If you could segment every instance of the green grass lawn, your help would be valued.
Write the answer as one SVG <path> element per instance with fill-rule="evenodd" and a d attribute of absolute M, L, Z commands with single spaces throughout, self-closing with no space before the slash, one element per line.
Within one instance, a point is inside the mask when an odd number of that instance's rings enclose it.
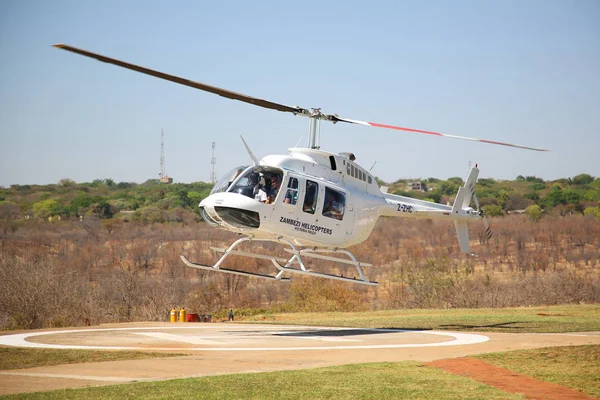
<path fill-rule="evenodd" d="M 200 378 L 138 383 L 71 390 L 62 390 L 33 394 L 25 394 L 6 397 L 18 399 L 163 399 L 169 398 L 186 399 L 365 399 L 491 399 L 522 399 L 523 397 L 509 394 L 465 378 L 449 374 L 432 367 L 426 367 L 416 362 L 402 362 L 400 363 L 380 363 L 351 365 L 303 370 L 265 373 L 228 375 Z"/>
<path fill-rule="evenodd" d="M 587 345 L 583 346 L 552 347 L 533 350 L 522 350 L 500 353 L 485 354 L 474 357 L 498 366 L 545 381 L 554 383 L 578 390 L 594 397 L 600 398 L 600 345 Z"/>
<path fill-rule="evenodd" d="M 474 331 L 520 333 L 531 332 L 548 333 L 594 331 L 600 331 L 600 304 L 592 305 L 576 305 L 490 309 L 448 309 L 444 310 L 416 309 L 364 312 L 299 313 L 262 314 L 246 318 L 242 322 L 248 322 L 343 327 L 449 330 L 456 331 Z"/>
<path fill-rule="evenodd" d="M 0 370 L 7 370 L 29 368 L 39 366 L 48 366 L 66 364 L 111 361 L 143 359 L 178 356 L 184 354 L 132 351 L 103 351 L 81 350 L 57 349 L 38 349 L 30 348 L 0 347 Z"/>

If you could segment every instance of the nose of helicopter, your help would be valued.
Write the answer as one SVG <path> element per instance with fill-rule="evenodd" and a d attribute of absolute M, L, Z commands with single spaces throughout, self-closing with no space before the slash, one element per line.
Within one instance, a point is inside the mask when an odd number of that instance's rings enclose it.
<path fill-rule="evenodd" d="M 261 215 L 261 210 L 264 215 L 266 205 L 253 199 L 237 193 L 216 193 L 205 198 L 199 205 L 201 217 L 209 224 L 226 227 L 230 226 L 235 228 L 244 230 L 251 229 L 256 229 L 260 227 Z"/>

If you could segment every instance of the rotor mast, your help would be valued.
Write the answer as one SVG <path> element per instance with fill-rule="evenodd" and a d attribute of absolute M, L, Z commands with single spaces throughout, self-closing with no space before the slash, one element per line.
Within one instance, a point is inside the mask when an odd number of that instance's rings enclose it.
<path fill-rule="evenodd" d="M 320 110 L 320 108 L 313 108 L 308 116 L 310 120 L 309 127 L 309 148 L 314 149 L 320 149 L 320 124 L 323 115 Z M 317 130 L 319 133 L 317 136 Z"/>

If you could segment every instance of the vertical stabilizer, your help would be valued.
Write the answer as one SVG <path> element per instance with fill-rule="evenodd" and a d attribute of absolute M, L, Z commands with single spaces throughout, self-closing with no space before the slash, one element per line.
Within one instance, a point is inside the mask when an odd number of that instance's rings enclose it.
<path fill-rule="evenodd" d="M 464 186 L 460 187 L 456 196 L 453 206 L 452 213 L 454 214 L 469 206 L 472 198 L 479 171 L 478 167 L 472 167 L 469 174 Z"/>

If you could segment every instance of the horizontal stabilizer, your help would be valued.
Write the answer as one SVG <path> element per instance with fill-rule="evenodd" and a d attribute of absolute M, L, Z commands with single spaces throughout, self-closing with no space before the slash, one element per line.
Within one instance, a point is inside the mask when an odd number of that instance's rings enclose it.
<path fill-rule="evenodd" d="M 470 247 L 469 234 L 468 230 L 467 223 L 463 221 L 456 221 L 455 219 L 454 223 L 456 230 L 459 242 L 460 247 L 462 252 L 471 254 Z"/>

